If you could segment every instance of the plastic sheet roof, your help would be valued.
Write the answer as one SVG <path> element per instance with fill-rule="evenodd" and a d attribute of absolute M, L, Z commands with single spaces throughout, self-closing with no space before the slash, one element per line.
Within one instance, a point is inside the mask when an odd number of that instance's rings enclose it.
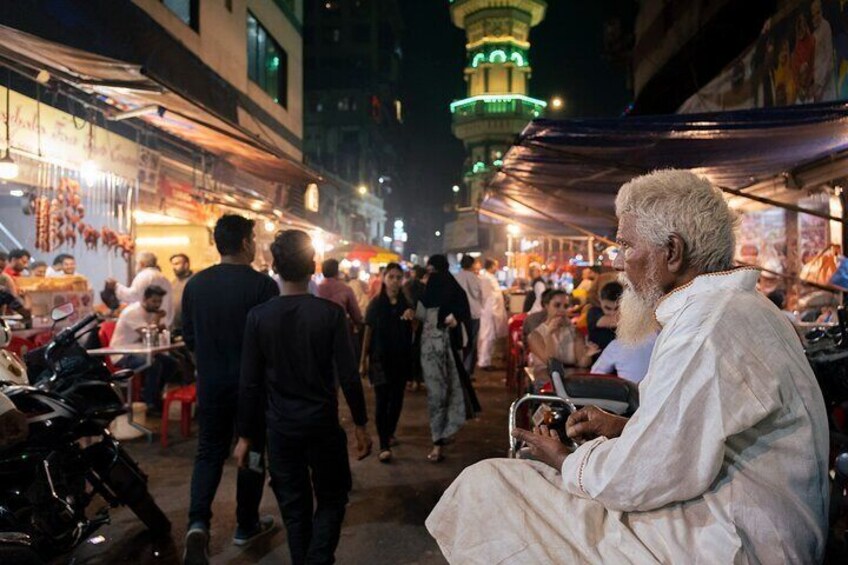
<path fill-rule="evenodd" d="M 848 149 L 848 103 L 826 104 L 703 114 L 644 116 L 605 119 L 535 120 L 528 125 L 504 158 L 503 165 L 491 182 L 483 210 L 506 217 L 554 235 L 580 234 L 582 229 L 609 237 L 615 232 L 614 198 L 620 186 L 635 176 L 660 168 L 687 168 L 705 176 L 720 187 L 744 191 L 767 180 L 789 176 L 800 168 L 836 156 Z"/>

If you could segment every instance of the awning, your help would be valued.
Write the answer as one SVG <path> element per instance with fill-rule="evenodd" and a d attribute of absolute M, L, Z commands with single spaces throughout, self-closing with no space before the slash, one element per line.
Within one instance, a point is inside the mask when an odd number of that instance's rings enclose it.
<path fill-rule="evenodd" d="M 395 262 L 400 260 L 399 255 L 387 249 L 374 245 L 359 243 L 352 243 L 337 247 L 327 254 L 327 256 L 340 259 L 346 259 L 351 261 L 358 260 L 362 262 L 381 263 Z"/>
<path fill-rule="evenodd" d="M 238 114 L 253 116 L 236 101 L 214 108 L 189 100 L 170 86 L 165 79 L 147 74 L 142 65 L 121 61 L 45 39 L 10 27 L 0 25 L 0 63 L 4 60 L 31 71 L 34 77 L 39 70 L 46 70 L 55 78 L 84 92 L 95 96 L 102 102 L 115 107 L 115 114 L 131 110 L 151 109 L 150 113 L 142 113 L 138 118 L 174 136 L 189 142 L 229 162 L 237 168 L 267 180 L 295 185 L 304 185 L 321 180 L 320 175 L 285 153 L 268 130 L 254 117 L 256 129 L 239 125 Z M 233 108 L 234 116 L 224 116 L 222 108 Z"/>
<path fill-rule="evenodd" d="M 480 211 L 537 227 L 542 232 L 567 235 L 613 235 L 615 230 L 614 199 L 620 186 L 635 176 L 661 168 L 687 168 L 705 176 L 730 194 L 744 194 L 779 201 L 791 208 L 812 189 L 817 189 L 822 183 L 848 174 L 848 103 L 827 104 L 705 114 L 644 116 L 605 119 L 535 120 L 528 125 L 505 157 L 501 169 L 494 176 Z"/>

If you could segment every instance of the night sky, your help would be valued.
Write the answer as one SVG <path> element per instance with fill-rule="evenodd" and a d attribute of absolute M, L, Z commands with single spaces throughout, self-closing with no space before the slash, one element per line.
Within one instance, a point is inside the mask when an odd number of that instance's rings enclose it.
<path fill-rule="evenodd" d="M 461 183 L 464 152 L 461 142 L 452 135 L 449 102 L 466 96 L 463 78 L 465 33 L 451 24 L 447 0 L 400 0 L 404 21 L 401 95 L 405 103 L 405 144 L 403 148 L 403 185 L 399 197 L 410 236 L 410 250 L 424 254 L 441 251 L 441 244 L 433 235 L 451 216 L 445 209 L 452 201 L 451 185 Z M 605 12 L 610 3 L 549 0 L 547 16 L 543 22 L 532 30 L 530 58 L 533 71 L 529 95 L 546 100 L 557 94 L 567 102 L 562 116 L 618 116 L 630 101 L 624 68 L 615 68 L 602 56 L 602 35 Z"/>

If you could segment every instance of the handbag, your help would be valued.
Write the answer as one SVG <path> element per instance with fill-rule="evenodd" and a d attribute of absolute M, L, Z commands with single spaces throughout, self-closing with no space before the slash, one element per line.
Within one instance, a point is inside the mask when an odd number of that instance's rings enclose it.
<path fill-rule="evenodd" d="M 840 246 L 836 244 L 831 244 L 802 266 L 799 275 L 800 279 L 807 282 L 823 285 L 829 284 L 839 268 L 839 260 Z"/>

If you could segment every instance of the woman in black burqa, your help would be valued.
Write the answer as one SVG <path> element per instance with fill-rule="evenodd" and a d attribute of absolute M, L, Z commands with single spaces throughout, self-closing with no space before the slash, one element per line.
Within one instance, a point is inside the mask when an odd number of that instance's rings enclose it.
<path fill-rule="evenodd" d="M 421 349 L 421 364 L 428 395 L 428 406 L 433 447 L 427 458 L 433 463 L 443 460 L 443 447 L 461 427 L 467 418 L 472 418 L 481 408 L 470 380 L 461 360 L 461 352 L 468 335 L 471 316 L 467 295 L 450 273 L 448 261 L 444 255 L 433 255 L 427 265 L 429 273 L 426 289 L 416 311 L 416 317 L 423 322 Z"/>

